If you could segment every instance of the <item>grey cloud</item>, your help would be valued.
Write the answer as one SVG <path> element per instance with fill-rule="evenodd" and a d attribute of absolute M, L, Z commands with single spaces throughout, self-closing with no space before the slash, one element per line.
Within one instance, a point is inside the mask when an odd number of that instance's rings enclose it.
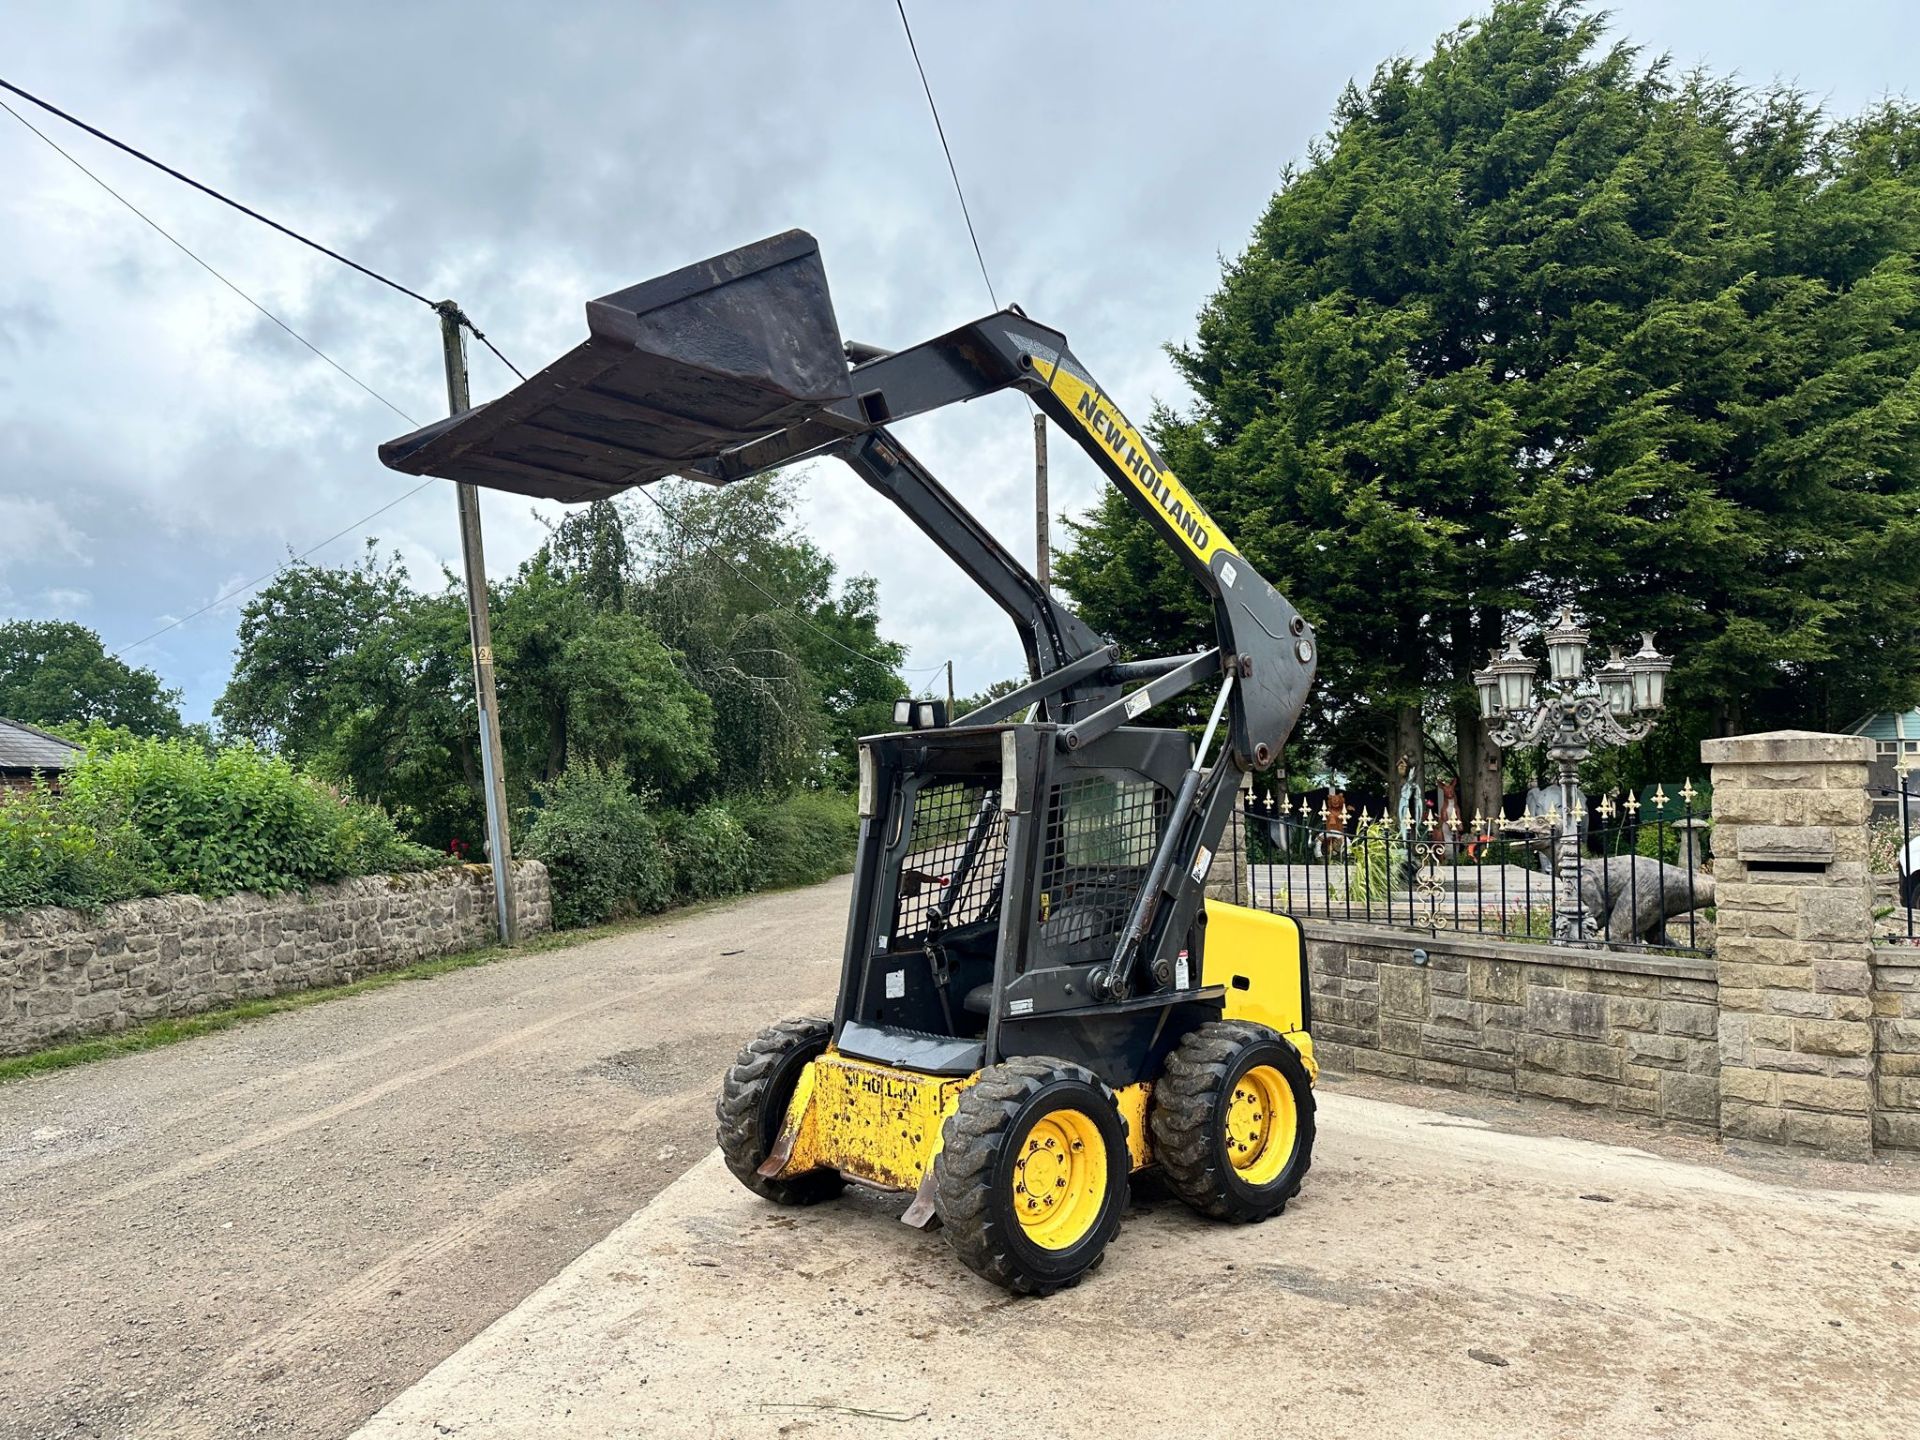
<path fill-rule="evenodd" d="M 524 7 L 500 1 L 263 6 L 244 0 L 9 8 L 0 22 L 3 73 L 431 296 L 454 295 L 524 369 L 579 339 L 585 298 L 792 225 L 819 235 L 847 334 L 905 344 L 983 312 L 987 302 L 911 63 L 888 0 Z M 0 502 L 52 502 L 73 541 L 0 548 L 0 599 L 11 614 L 46 605 L 54 591 L 89 590 L 88 620 L 121 645 L 219 593 L 214 577 L 255 575 L 408 489 L 373 453 L 407 424 L 329 371 L 0 114 Z M 1392 0 L 1361 6 L 931 4 L 909 5 L 999 293 L 1061 328 L 1136 416 L 1183 393 L 1159 347 L 1181 336 L 1286 166 L 1321 132 L 1339 88 L 1393 52 L 1420 53 L 1473 7 L 1460 0 Z M 214 264 L 402 409 L 425 421 L 445 403 L 431 314 L 49 121 L 49 132 Z M 1622 31 L 1760 79 L 1787 69 L 1846 109 L 1898 84 L 1916 25 L 1904 6 L 1875 3 L 1813 30 L 1786 0 L 1677 6 L 1632 0 L 1614 6 Z M 925 666 L 954 654 L 966 689 L 1018 668 L 1012 634 L 924 540 L 841 476 L 813 481 L 805 515 L 847 569 L 876 574 L 889 627 Z M 1004 397 L 916 423 L 905 437 L 1019 553 L 1030 548 L 1029 429 L 1021 403 Z M 233 635 L 231 606 L 139 650 L 204 716 L 217 694 Z M 405 555 L 423 586 L 456 554 L 451 496 L 433 487 L 365 528 Z M 539 542 L 536 506 L 488 497 L 489 566 L 507 572 Z M 1065 443 L 1054 445 L 1056 509 L 1084 506 L 1101 481 Z M 476 353 L 475 395 L 495 394 L 511 377 Z M 318 558 L 346 559 L 357 534 Z"/>

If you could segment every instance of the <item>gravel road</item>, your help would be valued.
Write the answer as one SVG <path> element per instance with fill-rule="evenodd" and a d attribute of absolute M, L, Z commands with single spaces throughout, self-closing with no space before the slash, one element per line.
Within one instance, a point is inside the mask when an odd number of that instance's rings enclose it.
<path fill-rule="evenodd" d="M 772 1017 L 829 1006 L 847 903 L 846 880 L 662 920 L 616 937 L 341 1000 L 168 1048 L 0 1087 L 0 1437 L 341 1436 L 565 1266 L 711 1149 L 713 1087 L 743 1039 Z"/>

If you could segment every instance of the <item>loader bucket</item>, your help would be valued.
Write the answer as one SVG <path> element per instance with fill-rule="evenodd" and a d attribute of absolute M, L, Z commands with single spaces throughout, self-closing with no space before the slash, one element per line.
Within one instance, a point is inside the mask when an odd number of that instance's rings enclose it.
<path fill-rule="evenodd" d="M 815 239 L 796 229 L 591 301 L 586 307 L 589 336 L 584 342 L 500 398 L 381 445 L 380 459 L 395 469 L 566 502 L 598 499 L 666 476 L 807 418 L 844 419 L 855 430 L 847 363 Z"/>

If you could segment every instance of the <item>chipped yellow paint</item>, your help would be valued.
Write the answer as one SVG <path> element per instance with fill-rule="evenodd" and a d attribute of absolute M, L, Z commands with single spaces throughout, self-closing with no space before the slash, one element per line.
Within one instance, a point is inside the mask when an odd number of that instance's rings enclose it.
<path fill-rule="evenodd" d="M 1150 1135 L 1148 1129 L 1148 1114 L 1152 1089 L 1151 1083 L 1144 1082 L 1124 1087 L 1115 1092 L 1117 1105 L 1127 1125 L 1127 1136 L 1132 1170 L 1138 1170 L 1153 1163 Z"/>
<path fill-rule="evenodd" d="M 895 1190 L 916 1190 L 941 1149 L 943 1124 L 958 1105 L 961 1093 L 979 1077 L 937 1077 L 829 1052 L 807 1066 L 800 1078 L 781 1133 L 794 1132 L 794 1143 L 781 1175 L 831 1168 L 868 1183 Z M 1137 1170 L 1153 1162 L 1146 1120 L 1151 1086 L 1143 1083 L 1121 1088 L 1115 1098 L 1127 1122 L 1130 1167 Z"/>

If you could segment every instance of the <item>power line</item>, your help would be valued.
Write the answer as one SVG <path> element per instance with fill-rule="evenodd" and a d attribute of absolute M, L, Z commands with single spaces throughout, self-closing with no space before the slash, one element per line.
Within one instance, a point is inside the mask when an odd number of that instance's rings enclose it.
<path fill-rule="evenodd" d="M 241 299 L 342 376 L 412 426 L 420 423 L 322 350 L 251 296 L 4 101 L 0 101 L 0 107 L 88 178 Z M 115 659 L 251 590 L 280 573 L 277 565 L 275 569 L 223 594 L 190 613 L 113 652 Z M 301 561 L 433 485 L 431 478 L 298 554 Z M 209 189 L 28 94 L 28 99 L 198 188 Z M 288 230 L 286 232 L 319 250 L 392 286 L 391 281 Z M 518 376 L 519 370 L 463 315 L 467 328 Z M 281 231 L 286 228 L 233 202 L 227 202 Z M 24 92 L 0 78 L 0 87 L 26 96 Z M 403 286 L 392 287 L 420 299 Z"/>
<path fill-rule="evenodd" d="M 719 551 L 716 544 L 707 546 L 701 553 L 706 557 L 717 560 L 732 574 L 755 590 L 774 610 L 784 613 L 832 645 L 850 655 L 882 668 L 890 674 L 908 675 L 926 673 L 942 668 L 946 662 L 923 668 L 904 668 L 846 644 L 776 597 Z M 667 506 L 645 486 L 633 486 L 634 490 L 645 497 L 680 535 L 684 541 L 692 533 Z"/>
<path fill-rule="evenodd" d="M 980 270 L 995 311 L 1000 308 L 977 236 L 957 170 L 907 16 L 903 0 L 896 0 L 896 4 L 933 118 Z"/>
<path fill-rule="evenodd" d="M 0 77 L 0 87 L 62 119 L 120 150 L 281 233 L 423 304 L 433 305 L 425 296 L 245 205 L 20 87 Z"/>
<path fill-rule="evenodd" d="M 292 338 L 371 397 L 417 428 L 418 422 L 294 329 L 185 244 L 4 101 L 0 101 L 0 107 L 81 172 L 218 281 Z"/>
<path fill-rule="evenodd" d="M 292 239 L 428 307 L 436 307 L 426 296 L 250 207 L 20 87 L 0 77 L 0 87 L 169 176 Z M 148 218 L 28 122 L 16 111 L 0 102 L 8 112 L 113 194 L 143 219 Z M 461 323 L 522 381 L 527 377 L 462 313 Z"/>
<path fill-rule="evenodd" d="M 220 595 L 198 609 L 113 652 L 113 658 L 117 658 L 253 589 L 279 574 L 283 566 L 277 565 L 273 570 Z M 323 548 L 397 506 L 436 482 L 430 478 L 407 492 L 295 556 L 294 560 L 304 560 Z"/>

